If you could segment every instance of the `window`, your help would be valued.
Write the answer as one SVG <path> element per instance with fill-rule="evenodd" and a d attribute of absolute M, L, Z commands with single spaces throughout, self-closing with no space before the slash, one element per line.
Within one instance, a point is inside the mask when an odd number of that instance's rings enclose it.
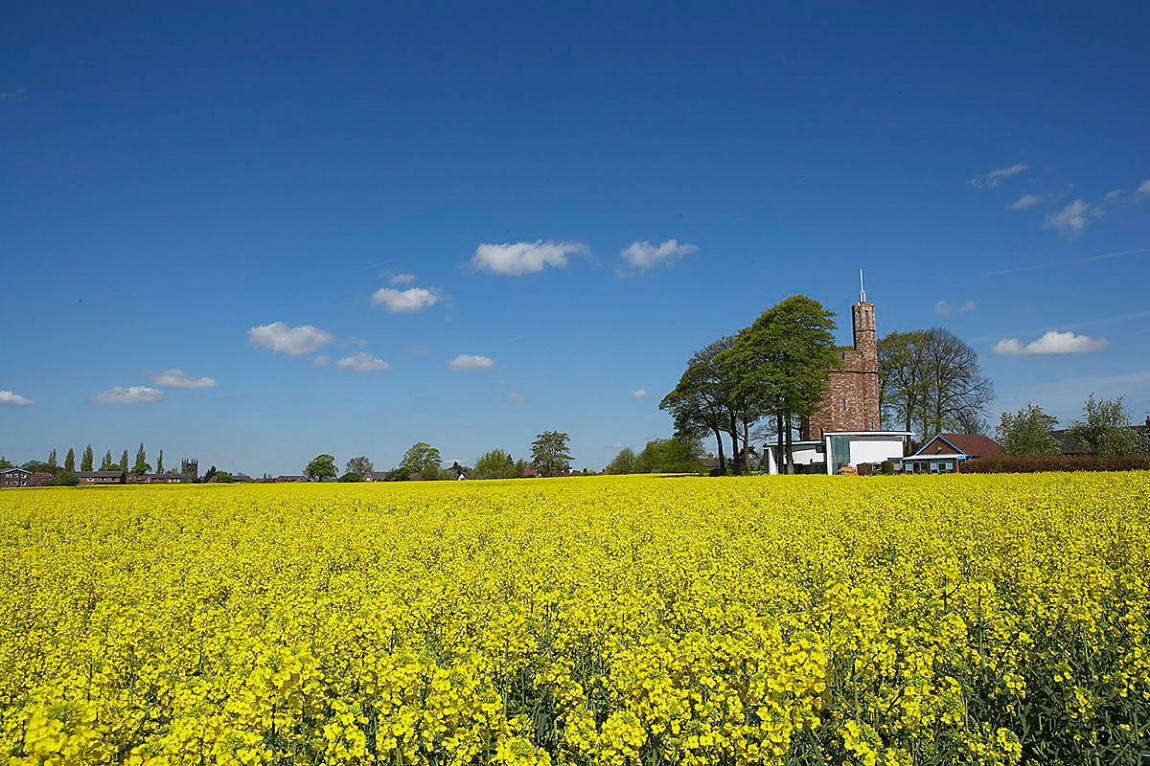
<path fill-rule="evenodd" d="M 830 438 L 830 450 L 832 473 L 837 473 L 840 468 L 850 464 L 851 460 L 850 449 L 850 440 L 848 436 L 832 435 Z"/>

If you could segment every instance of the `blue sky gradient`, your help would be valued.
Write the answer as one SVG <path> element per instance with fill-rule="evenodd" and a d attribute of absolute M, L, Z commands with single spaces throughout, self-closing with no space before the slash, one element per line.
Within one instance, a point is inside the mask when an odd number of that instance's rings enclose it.
<path fill-rule="evenodd" d="M 883 332 L 941 324 L 973 343 L 997 389 L 994 412 L 1034 401 L 1069 423 L 1087 394 L 1123 395 L 1138 420 L 1150 409 L 1150 58 L 1145 43 L 1150 6 L 1135 2 L 1091 5 L 1007 4 L 944 11 L 924 4 L 792 7 L 723 3 L 482 5 L 433 3 L 65 4 L 23 7 L 0 28 L 0 207 L 3 349 L 0 359 L 0 453 L 22 461 L 56 448 L 147 448 L 251 473 L 296 472 L 319 451 L 394 465 L 412 441 L 426 440 L 463 462 L 494 446 L 523 457 L 534 434 L 552 428 L 571 433 L 577 465 L 600 468 L 623 443 L 635 447 L 672 429 L 657 405 L 695 348 L 746 325 L 779 298 L 806 292 L 839 313 L 844 343 L 860 265 Z M 480 244 L 579 242 L 563 264 L 513 276 L 475 267 Z M 333 338 L 312 353 L 288 354 L 250 343 L 249 329 L 274 322 L 319 328 Z M 371 299 L 380 288 L 430 290 L 437 301 L 417 311 L 394 313 Z M 695 250 L 636 267 L 620 253 L 634 243 L 672 241 Z M 99 405 L 100 393 L 133 385 L 162 392 L 159 402 Z M 171 388 L 152 383 L 153 374 L 173 368 L 217 382 L 210 388 Z M 358 353 L 386 361 L 389 369 L 359 372 L 337 363 Z M 447 364 L 459 355 L 486 355 L 494 366 L 457 372 Z"/>

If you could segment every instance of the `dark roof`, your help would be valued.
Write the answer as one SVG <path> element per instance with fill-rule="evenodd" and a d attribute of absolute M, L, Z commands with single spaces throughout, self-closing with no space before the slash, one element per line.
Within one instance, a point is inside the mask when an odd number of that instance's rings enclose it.
<path fill-rule="evenodd" d="M 1002 454 L 1002 447 L 995 441 L 985 436 L 972 434 L 963 434 L 941 433 L 927 442 L 915 455 L 919 454 L 935 439 L 940 438 L 951 444 L 960 452 L 970 456 L 987 457 Z"/>
<path fill-rule="evenodd" d="M 161 478 L 165 479 L 174 478 L 188 479 L 192 478 L 188 475 L 175 472 L 167 472 L 163 473 L 149 474 L 147 478 Z"/>
<path fill-rule="evenodd" d="M 118 478 L 123 476 L 125 472 L 119 471 L 79 471 L 74 474 L 79 478 Z"/>

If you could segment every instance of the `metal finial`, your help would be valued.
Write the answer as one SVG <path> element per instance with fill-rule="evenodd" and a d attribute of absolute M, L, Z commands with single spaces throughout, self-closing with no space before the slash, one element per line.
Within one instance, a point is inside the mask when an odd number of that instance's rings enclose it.
<path fill-rule="evenodd" d="M 866 303 L 867 299 L 863 279 L 863 270 L 861 267 L 859 270 L 860 294 L 860 303 Z"/>

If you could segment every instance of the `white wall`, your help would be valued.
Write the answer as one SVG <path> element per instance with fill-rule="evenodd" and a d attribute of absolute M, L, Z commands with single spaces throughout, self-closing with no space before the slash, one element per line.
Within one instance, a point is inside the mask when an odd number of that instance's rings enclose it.
<path fill-rule="evenodd" d="M 857 465 L 861 463 L 880 463 L 885 460 L 903 455 L 903 439 L 899 437 L 879 437 L 851 436 L 850 443 L 851 465 Z"/>

